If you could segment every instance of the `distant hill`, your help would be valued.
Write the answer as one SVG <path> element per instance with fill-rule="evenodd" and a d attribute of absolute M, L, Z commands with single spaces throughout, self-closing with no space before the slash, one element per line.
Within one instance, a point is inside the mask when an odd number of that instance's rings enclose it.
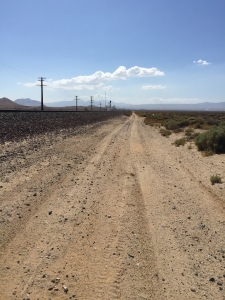
<path fill-rule="evenodd" d="M 76 106 L 76 100 L 70 100 L 68 101 L 61 101 L 48 103 L 44 103 L 49 107 L 63 107 L 72 106 Z M 90 101 L 78 100 L 78 106 L 88 106 L 90 105 Z M 99 103 L 99 101 L 97 102 L 96 100 L 96 103 Z M 92 104 L 95 104 L 95 100 L 94 103 Z"/>
<path fill-rule="evenodd" d="M 142 110 L 174 110 L 203 111 L 225 111 L 225 102 L 215 103 L 206 102 L 202 103 L 192 104 L 132 104 L 120 103 L 112 102 L 112 106 L 114 106 L 117 108 L 121 109 Z M 73 106 L 77 105 L 75 100 L 70 100 L 72 101 L 63 101 L 48 103 L 44 103 L 49 107 L 62 107 Z M 81 106 L 86 107 L 90 105 L 90 101 L 78 100 L 78 105 Z M 98 101 L 94 101 L 93 105 L 98 106 L 99 106 L 100 101 L 102 104 L 102 109 L 105 105 L 105 101 L 104 100 L 100 100 Z M 108 106 L 108 102 L 107 100 L 107 104 Z"/>
<path fill-rule="evenodd" d="M 0 109 L 18 109 L 18 108 L 22 109 L 24 107 L 14 102 L 7 98 L 3 97 L 4 98 L 0 98 Z"/>
<path fill-rule="evenodd" d="M 208 102 L 193 104 L 132 104 L 112 102 L 112 106 L 114 106 L 119 109 L 142 110 L 159 110 L 182 111 L 225 111 L 225 102 L 214 103 L 212 102 Z M 35 106 L 35 109 L 39 109 L 41 105 L 41 102 L 36 100 L 31 100 L 30 98 L 22 99 L 18 99 L 14 101 L 14 102 L 5 97 L 0 99 L 0 109 L 28 109 Z M 70 101 L 63 101 L 48 103 L 44 102 L 44 106 L 54 109 L 66 107 L 69 109 L 75 109 L 76 105 L 75 99 Z M 79 110 L 84 109 L 85 106 L 89 110 L 90 101 L 85 101 L 81 99 L 78 102 Z M 95 100 L 93 104 L 93 108 L 98 109 L 101 101 L 102 106 L 102 110 L 105 106 L 105 100 Z M 108 106 L 108 100 L 107 103 Z"/>
<path fill-rule="evenodd" d="M 22 99 L 16 99 L 14 102 L 21 105 L 28 106 L 33 106 L 31 107 L 40 106 L 41 104 L 41 102 L 36 100 L 32 100 L 29 98 L 24 98 L 26 99 L 20 98 Z"/>
<path fill-rule="evenodd" d="M 121 108 L 135 110 L 162 110 L 181 111 L 185 110 L 192 111 L 225 111 L 225 102 L 213 103 L 208 102 L 193 104 L 138 104 L 140 105 L 134 104 L 135 105 L 123 103 L 118 103 L 112 102 L 112 105 L 115 105 L 116 108 Z"/>

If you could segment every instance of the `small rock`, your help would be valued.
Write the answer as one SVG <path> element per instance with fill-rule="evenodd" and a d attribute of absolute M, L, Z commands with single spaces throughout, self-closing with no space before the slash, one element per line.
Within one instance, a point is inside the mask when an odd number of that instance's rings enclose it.
<path fill-rule="evenodd" d="M 53 286 L 49 286 L 48 289 L 49 290 L 53 290 Z"/>
<path fill-rule="evenodd" d="M 49 211 L 48 214 L 51 215 L 52 213 L 52 211 Z"/>
<path fill-rule="evenodd" d="M 209 281 L 211 282 L 215 282 L 215 278 L 214 277 L 210 277 Z"/>
<path fill-rule="evenodd" d="M 37 196 L 37 193 L 34 193 L 33 196 Z"/>
<path fill-rule="evenodd" d="M 222 281 L 218 281 L 217 284 L 217 285 L 222 286 L 223 284 L 223 282 Z"/>
<path fill-rule="evenodd" d="M 63 284 L 63 289 L 66 294 L 68 292 L 68 288 L 64 285 Z"/>
<path fill-rule="evenodd" d="M 196 289 L 193 288 L 189 289 L 193 292 L 196 292 Z"/>

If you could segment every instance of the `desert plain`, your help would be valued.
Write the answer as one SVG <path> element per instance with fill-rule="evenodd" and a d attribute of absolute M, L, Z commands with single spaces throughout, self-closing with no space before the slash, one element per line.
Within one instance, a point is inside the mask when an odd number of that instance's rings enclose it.
<path fill-rule="evenodd" d="M 118 116 L 113 119 L 82 126 L 72 131 L 67 129 L 56 132 L 41 134 L 19 141 L 6 142 L 0 145 L 0 229 L 1 243 L 0 247 L 1 279 L 0 300 L 17 299 L 49 299 L 105 300 L 122 299 L 193 300 L 198 299 L 225 300 L 225 154 L 204 157 L 197 149 L 195 145 L 175 147 L 173 143 L 176 138 L 174 134 L 167 138 L 161 136 L 157 127 L 144 125 L 142 118 L 134 113 L 130 116 Z M 223 183 L 212 185 L 209 178 L 214 174 L 220 174 Z"/>

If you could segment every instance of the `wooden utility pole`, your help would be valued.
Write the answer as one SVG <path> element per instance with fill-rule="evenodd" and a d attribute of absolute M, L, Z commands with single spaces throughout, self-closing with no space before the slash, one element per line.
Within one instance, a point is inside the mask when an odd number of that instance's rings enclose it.
<path fill-rule="evenodd" d="M 78 111 L 78 101 L 77 103 L 78 99 L 78 96 L 74 96 L 76 97 L 76 111 Z"/>
<path fill-rule="evenodd" d="M 44 80 L 45 79 L 47 78 L 42 77 L 38 77 L 39 79 L 37 80 L 41 82 L 41 84 L 36 86 L 41 86 L 41 109 L 43 112 L 43 86 L 47 86 L 43 84 Z"/>
<path fill-rule="evenodd" d="M 106 90 L 105 92 L 105 111 L 106 109 Z"/>
<path fill-rule="evenodd" d="M 90 96 L 91 100 L 90 99 L 91 103 L 91 110 L 92 112 L 93 100 L 93 96 Z"/>

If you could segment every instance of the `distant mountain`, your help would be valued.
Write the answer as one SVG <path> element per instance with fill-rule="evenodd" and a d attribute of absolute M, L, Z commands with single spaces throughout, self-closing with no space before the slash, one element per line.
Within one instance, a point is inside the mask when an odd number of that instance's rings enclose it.
<path fill-rule="evenodd" d="M 73 100 L 69 101 L 61 101 L 57 102 L 45 103 L 46 106 L 51 107 L 63 107 L 72 106 L 76 106 L 76 100 Z M 78 106 L 88 106 L 90 105 L 90 101 L 78 100 Z M 96 101 L 96 103 L 100 103 L 98 102 Z M 95 100 L 94 103 L 92 104 L 95 104 Z"/>
<path fill-rule="evenodd" d="M 192 111 L 225 111 L 225 102 L 214 103 L 212 102 L 208 102 L 193 104 L 131 104 L 112 102 L 112 106 L 114 106 L 119 109 L 142 110 L 162 110 L 181 111 L 185 110 Z M 14 101 L 14 102 L 6 98 L 0 98 L 0 108 L 2 109 L 6 108 L 10 109 L 19 108 L 24 109 L 28 107 L 26 106 L 33 107 L 39 108 L 42 102 L 35 100 L 31 100 L 30 98 L 22 99 L 18 99 Z M 76 100 L 72 100 L 70 101 L 63 101 L 48 103 L 44 102 L 44 106 L 47 107 L 57 108 L 62 107 L 67 107 L 76 106 Z M 90 101 L 85 101 L 81 99 L 77 101 L 79 107 L 90 107 Z M 101 101 L 102 108 L 106 107 L 105 106 L 105 100 L 93 101 L 93 106 L 99 107 Z M 108 100 L 107 103 L 108 106 Z"/>
<path fill-rule="evenodd" d="M 18 108 L 22 109 L 24 107 L 14 102 L 7 98 L 3 97 L 4 98 L 0 98 L 0 109 L 14 109 Z"/>
<path fill-rule="evenodd" d="M 206 103 L 188 104 L 144 104 L 134 105 L 123 103 L 118 103 L 112 102 L 112 105 L 115 105 L 116 108 L 120 108 L 136 110 L 178 110 L 183 111 L 181 110 L 196 111 L 225 111 L 225 102 L 216 103 L 204 102 Z"/>
<path fill-rule="evenodd" d="M 26 106 L 30 106 L 34 107 L 35 106 L 40 106 L 41 104 L 41 102 L 36 100 L 32 100 L 29 98 L 25 98 L 27 99 L 20 98 L 22 99 L 16 99 L 14 102 L 18 104 Z"/>

